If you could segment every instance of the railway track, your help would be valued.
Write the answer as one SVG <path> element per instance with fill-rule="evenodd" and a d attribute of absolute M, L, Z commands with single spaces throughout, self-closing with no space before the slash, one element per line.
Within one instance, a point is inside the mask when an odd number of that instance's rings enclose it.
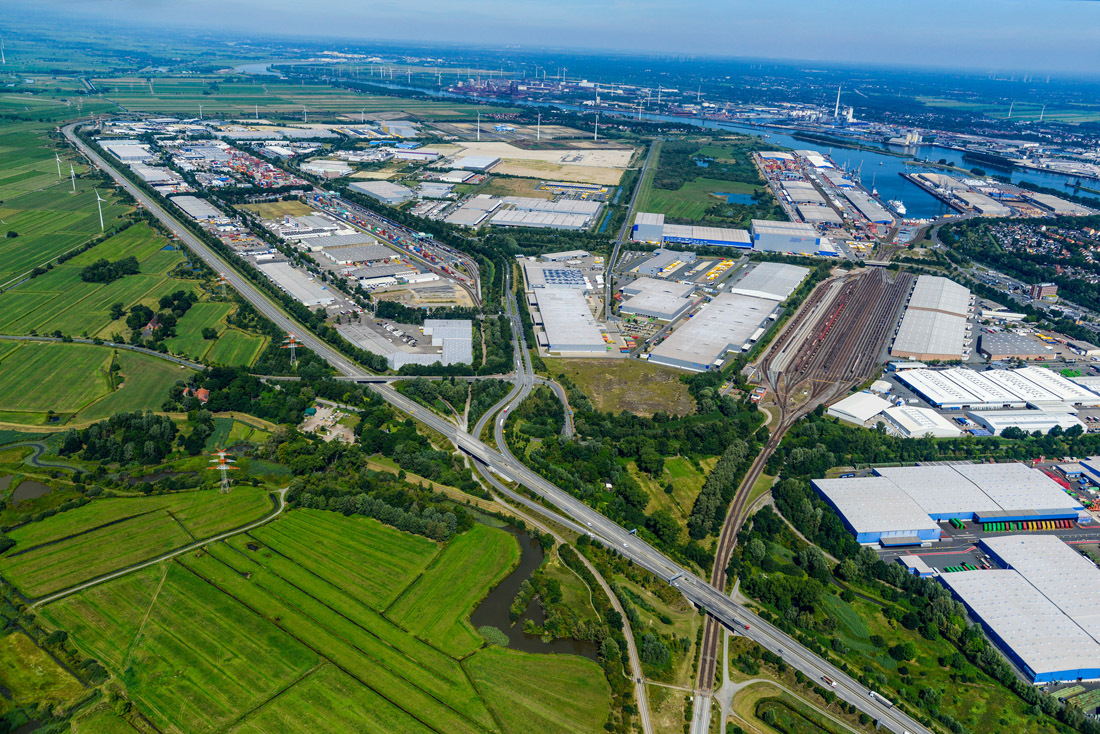
<path fill-rule="evenodd" d="M 774 429 L 740 484 L 719 536 L 710 585 L 724 591 L 728 581 L 726 569 L 739 532 L 745 520 L 749 495 L 786 432 L 808 412 L 869 378 L 872 374 L 883 346 L 890 335 L 910 288 L 912 276 L 904 272 L 891 282 L 883 269 L 873 269 L 824 283 L 814 290 L 803 306 L 775 341 L 761 362 L 761 371 L 773 394 L 779 412 Z M 696 686 L 697 690 L 709 691 L 713 685 L 722 635 L 721 626 L 714 618 L 708 616 L 705 626 Z"/>

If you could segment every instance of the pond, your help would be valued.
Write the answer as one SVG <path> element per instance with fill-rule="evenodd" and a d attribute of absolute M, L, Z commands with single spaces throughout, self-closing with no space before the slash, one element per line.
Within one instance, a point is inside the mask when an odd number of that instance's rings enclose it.
<path fill-rule="evenodd" d="M 753 196 L 749 194 L 745 194 L 721 192 L 713 192 L 714 196 L 720 197 L 725 199 L 726 203 L 733 204 L 751 205 L 755 203 Z"/>
<path fill-rule="evenodd" d="M 510 619 L 509 611 L 523 581 L 539 568 L 545 555 L 539 542 L 526 532 L 508 526 L 503 529 L 513 535 L 520 544 L 521 556 L 518 566 L 496 586 L 471 614 L 471 621 L 475 629 L 488 625 L 503 631 L 509 640 L 509 648 L 532 653 L 551 653 L 580 655 L 594 660 L 598 657 L 595 642 L 566 639 L 556 639 L 548 643 L 538 636 L 524 633 L 522 619 L 513 625 Z M 524 616 L 541 625 L 545 620 L 544 613 L 536 600 L 532 600 Z"/>
<path fill-rule="evenodd" d="M 19 484 L 14 491 L 12 495 L 12 502 L 19 502 L 34 499 L 47 495 L 52 491 L 49 486 L 39 482 L 31 480 L 26 480 Z"/>
<path fill-rule="evenodd" d="M 11 484 L 13 479 L 15 478 L 14 475 L 7 475 L 0 478 L 0 492 L 7 490 Z"/>

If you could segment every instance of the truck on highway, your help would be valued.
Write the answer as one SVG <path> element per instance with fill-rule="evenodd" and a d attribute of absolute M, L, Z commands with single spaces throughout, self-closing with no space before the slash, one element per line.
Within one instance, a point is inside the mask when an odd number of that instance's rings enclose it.
<path fill-rule="evenodd" d="M 833 688 L 837 686 L 836 682 L 827 676 L 823 675 L 821 678 L 824 683 Z"/>
<path fill-rule="evenodd" d="M 869 696 L 877 701 L 882 705 L 887 708 L 893 708 L 894 703 L 880 694 L 879 694 L 873 690 L 869 691 Z"/>

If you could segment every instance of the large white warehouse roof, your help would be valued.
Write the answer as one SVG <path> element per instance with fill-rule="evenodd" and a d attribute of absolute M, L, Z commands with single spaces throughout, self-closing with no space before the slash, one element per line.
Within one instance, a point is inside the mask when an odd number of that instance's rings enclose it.
<path fill-rule="evenodd" d="M 794 291 L 810 272 L 808 268 L 782 263 L 761 262 L 731 288 L 731 293 L 781 301 L 785 301 Z"/>

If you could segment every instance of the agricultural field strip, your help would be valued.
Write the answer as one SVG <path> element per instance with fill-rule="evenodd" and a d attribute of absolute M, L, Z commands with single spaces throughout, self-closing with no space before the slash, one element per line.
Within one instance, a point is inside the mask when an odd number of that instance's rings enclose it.
<path fill-rule="evenodd" d="M 249 564 L 260 565 L 289 590 L 299 593 L 353 626 L 368 636 L 359 635 L 360 642 L 369 648 L 364 653 L 378 660 L 379 664 L 431 696 L 452 708 L 462 707 L 463 711 L 482 707 L 478 697 L 459 664 L 441 651 L 415 638 L 354 597 L 347 589 L 337 586 L 296 564 L 293 560 L 277 554 L 262 561 L 254 560 L 257 554 L 247 550 L 247 542 L 240 536 L 225 543 L 237 554 L 214 553 L 224 564 L 232 566 L 242 558 Z M 488 712 L 482 708 L 477 717 L 483 725 L 489 723 Z M 278 592 L 260 583 L 262 587 L 274 594 Z M 433 693 L 433 689 L 440 689 L 440 695 Z M 290 603 L 284 594 L 283 603 Z M 307 616 L 316 617 L 301 609 Z"/>
<path fill-rule="evenodd" d="M 389 703 L 333 664 L 325 663 L 259 707 L 239 719 L 228 731 L 232 734 L 289 734 L 304 731 L 354 731 L 363 734 L 389 734 L 400 731 L 410 734 L 431 734 L 432 730 L 404 716 L 403 712 L 393 710 Z"/>
<path fill-rule="evenodd" d="M 253 534 L 260 542 L 280 548 L 282 555 L 292 556 L 298 564 L 336 586 L 354 585 L 370 607 L 380 612 L 417 577 L 438 553 L 438 545 L 428 539 L 386 528 L 386 532 L 342 533 L 308 511 L 298 510 L 279 523 L 258 530 Z"/>
<path fill-rule="evenodd" d="M 361 628 L 337 615 L 273 574 L 264 574 L 262 567 L 242 557 L 233 559 L 234 566 L 226 562 L 224 552 L 216 556 L 215 545 L 208 555 L 187 558 L 179 561 L 198 577 L 267 620 L 278 618 L 278 626 L 294 638 L 333 663 L 413 718 L 443 734 L 483 731 L 456 710 L 423 692 L 385 667 L 365 650 L 344 638 L 350 637 L 363 644 L 365 636 Z M 246 581 L 244 573 L 252 573 Z M 242 572 L 241 567 L 254 569 Z"/>
<path fill-rule="evenodd" d="M 519 547 L 506 532 L 478 525 L 453 540 L 417 580 L 405 590 L 385 612 L 387 617 L 422 638 L 434 643 L 456 657 L 465 656 L 479 648 L 483 641 L 467 620 L 475 604 L 516 565 L 519 559 Z M 470 564 L 471 555 L 477 559 L 476 564 Z"/>

